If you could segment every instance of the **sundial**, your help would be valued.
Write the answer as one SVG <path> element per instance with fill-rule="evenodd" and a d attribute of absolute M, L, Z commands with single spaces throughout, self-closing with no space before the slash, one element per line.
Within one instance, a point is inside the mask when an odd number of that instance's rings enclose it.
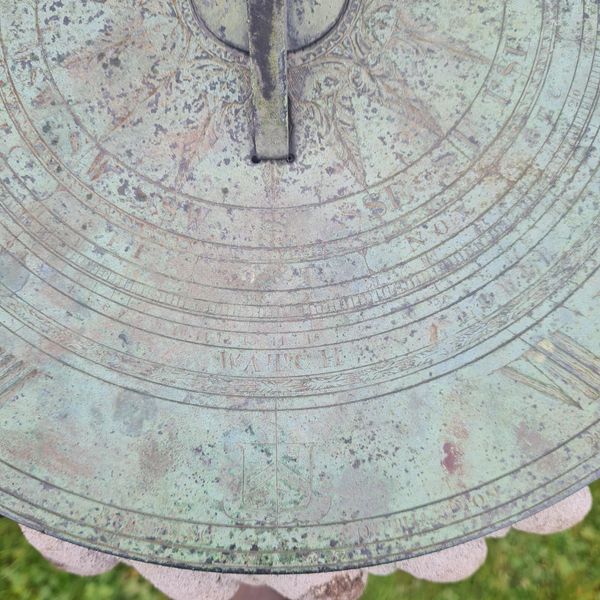
<path fill-rule="evenodd" d="M 304 573 L 380 564 L 432 552 L 493 532 L 560 500 L 597 477 L 600 466 L 600 290 L 598 284 L 600 75 L 598 2 L 591 0 L 414 0 L 407 2 L 384 0 L 235 0 L 0 0 L 0 170 L 0 513 L 51 535 L 101 551 L 168 565 L 229 572 Z"/>

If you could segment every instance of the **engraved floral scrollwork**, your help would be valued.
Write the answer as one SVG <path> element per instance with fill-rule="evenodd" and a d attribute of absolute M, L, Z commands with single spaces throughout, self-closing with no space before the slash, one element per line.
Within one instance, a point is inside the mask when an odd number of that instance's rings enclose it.
<path fill-rule="evenodd" d="M 486 58 L 445 34 L 441 34 L 432 26 L 425 28 L 412 22 L 407 12 L 400 9 L 396 3 L 385 3 L 380 0 L 367 1 L 355 26 L 332 52 L 307 64 L 297 66 L 293 69 L 291 86 L 292 104 L 298 122 L 311 123 L 317 138 L 322 143 L 331 145 L 342 163 L 349 165 L 358 183 L 366 188 L 368 183 L 360 137 L 360 129 L 357 125 L 357 101 L 364 112 L 379 104 L 397 115 L 397 137 L 407 136 L 408 129 L 426 132 L 428 136 L 439 139 L 444 133 L 435 110 L 419 96 L 418 89 L 404 65 L 398 61 L 398 56 L 408 56 L 414 64 L 422 55 L 433 52 L 443 52 L 459 59 L 486 63 Z M 400 160 L 406 162 L 406 157 L 398 156 Z"/>

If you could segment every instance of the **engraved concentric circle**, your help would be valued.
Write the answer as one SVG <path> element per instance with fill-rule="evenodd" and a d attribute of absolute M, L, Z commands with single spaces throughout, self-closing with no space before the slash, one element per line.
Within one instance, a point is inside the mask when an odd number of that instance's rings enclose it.
<path fill-rule="evenodd" d="M 576 0 L 567 7 L 560 0 L 350 1 L 342 20 L 321 42 L 290 55 L 290 91 L 297 162 L 251 164 L 249 59 L 206 34 L 194 19 L 189 1 L 0 2 L 0 326 L 0 512 L 66 539 L 128 557 L 193 568 L 254 572 L 304 572 L 390 562 L 463 542 L 521 518 L 587 483 L 599 468 L 600 352 L 598 297 L 600 70 L 597 1 Z"/>

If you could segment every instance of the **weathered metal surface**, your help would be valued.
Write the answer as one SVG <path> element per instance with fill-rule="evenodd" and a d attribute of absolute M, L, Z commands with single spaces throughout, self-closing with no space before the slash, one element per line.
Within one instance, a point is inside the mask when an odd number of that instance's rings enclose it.
<path fill-rule="evenodd" d="M 293 52 L 303 49 L 321 39 L 333 29 L 348 4 L 348 0 L 288 0 L 288 49 Z M 201 20 L 206 28 L 224 44 L 245 52 L 249 52 L 249 31 L 246 10 L 247 0 L 192 0 L 192 5 L 197 18 Z"/>
<path fill-rule="evenodd" d="M 600 465 L 600 347 L 598 307 L 599 118 L 598 3 L 591 0 L 350 1 L 334 29 L 314 44 L 288 56 L 295 162 L 252 165 L 250 66 L 248 56 L 224 44 L 204 27 L 189 0 L 1 1 L 0 126 L 0 512 L 38 529 L 97 549 L 161 563 L 232 571 L 303 572 L 379 563 L 421 554 L 476 537 L 524 517 L 595 479 Z"/>
<path fill-rule="evenodd" d="M 253 135 L 255 147 L 254 160 L 288 159 L 290 155 L 290 135 L 288 89 L 288 15 L 287 0 L 247 0 L 251 81 L 253 96 L 253 120 L 254 128 Z"/>

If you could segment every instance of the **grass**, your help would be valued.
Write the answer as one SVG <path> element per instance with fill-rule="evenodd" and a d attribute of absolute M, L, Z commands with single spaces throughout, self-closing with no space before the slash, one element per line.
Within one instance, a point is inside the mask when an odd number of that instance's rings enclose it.
<path fill-rule="evenodd" d="M 454 585 L 438 585 L 417 580 L 402 572 L 386 577 L 371 577 L 363 600 L 463 600 L 467 599 L 520 600 L 600 600 L 600 482 L 592 486 L 594 505 L 592 512 L 583 523 L 564 533 L 547 536 L 538 536 L 513 531 L 504 539 L 488 540 L 489 555 L 486 564 L 469 580 Z M 0 600 L 165 600 L 163 596 L 133 570 L 123 566 L 99 577 L 83 578 L 58 571 L 46 562 L 24 539 L 17 526 L 6 519 L 0 519 Z"/>

